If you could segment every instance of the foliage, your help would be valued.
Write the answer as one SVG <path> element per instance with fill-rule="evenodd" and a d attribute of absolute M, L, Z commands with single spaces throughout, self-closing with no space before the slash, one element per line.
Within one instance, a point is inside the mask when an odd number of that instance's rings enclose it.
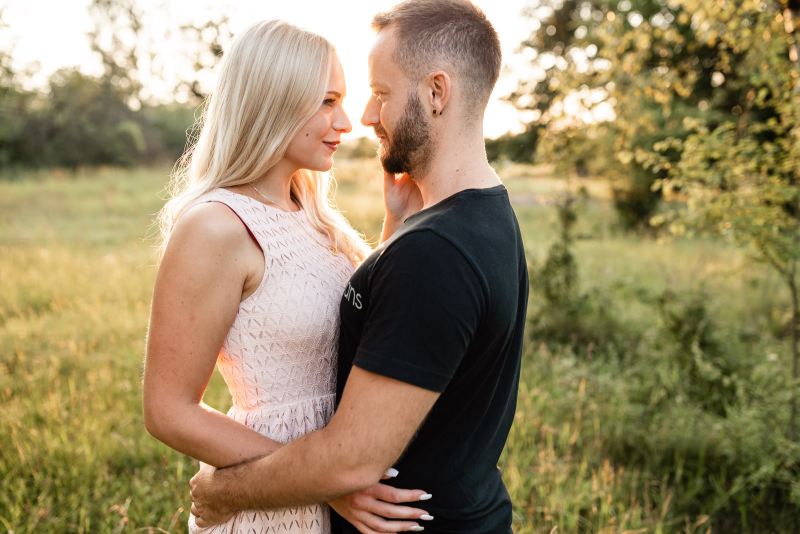
<path fill-rule="evenodd" d="M 150 150 L 145 161 L 154 161 L 162 158 L 171 161 L 177 160 L 187 147 L 187 143 L 190 137 L 197 134 L 193 129 L 196 125 L 196 121 L 200 115 L 200 107 L 195 108 L 185 105 L 173 103 L 153 106 L 147 106 L 141 110 L 140 116 L 150 134 Z"/>
<path fill-rule="evenodd" d="M 790 386 L 780 354 L 781 340 L 772 336 L 784 302 L 775 295 L 780 280 L 765 268 L 743 269 L 745 255 L 722 242 L 696 238 L 657 242 L 643 236 L 590 233 L 613 215 L 613 207 L 588 199 L 571 204 L 577 218 L 561 215 L 570 228 L 571 279 L 560 286 L 576 299 L 587 294 L 596 305 L 581 307 L 576 319 L 583 331 L 602 333 L 602 329 L 585 327 L 611 317 L 615 343 L 573 342 L 570 336 L 546 338 L 543 330 L 526 338 L 517 413 L 501 466 L 515 508 L 515 533 L 640 531 L 659 532 L 797 532 L 800 487 L 796 468 L 799 449 L 774 422 L 786 418 Z M 188 515 L 187 482 L 195 463 L 151 439 L 143 429 L 140 400 L 141 360 L 154 267 L 150 221 L 160 205 L 169 167 L 150 169 L 80 171 L 68 180 L 64 173 L 40 170 L 0 184 L 0 396 L 4 408 L 0 414 L 0 525 L 16 532 L 96 532 L 156 529 L 181 531 Z M 369 236 L 380 233 L 381 170 L 374 160 L 337 161 L 338 203 Z M 549 202 L 522 203 L 529 184 L 517 165 L 518 178 L 503 175 L 514 202 L 528 251 L 544 258 L 551 243 L 563 240 L 562 230 L 546 224 L 559 213 Z M 223 382 L 216 375 L 204 401 L 224 411 L 229 401 Z M 530 327 L 543 294 L 534 292 L 530 308 Z M 690 355 L 683 348 L 698 346 Z"/>
<path fill-rule="evenodd" d="M 35 167 L 64 167 L 72 169 L 87 165 L 128 165 L 161 159 L 174 160 L 182 151 L 186 143 L 186 133 L 194 120 L 192 109 L 181 105 L 150 106 L 134 111 L 127 104 L 127 95 L 121 93 L 104 78 L 95 78 L 71 69 L 65 69 L 53 73 L 45 94 L 25 91 L 17 85 L 1 89 L 6 96 L 0 105 L 0 114 L 10 117 L 0 125 L 0 167 L 18 166 Z"/>
<path fill-rule="evenodd" d="M 565 193 L 556 205 L 559 227 L 558 237 L 550 247 L 542 264 L 533 263 L 530 278 L 532 282 L 531 301 L 527 334 L 530 339 L 545 342 L 589 356 L 599 348 L 601 354 L 613 353 L 617 348 L 619 327 L 615 322 L 613 314 L 608 313 L 611 304 L 596 292 L 583 292 L 580 287 L 577 261 L 573 252 L 574 238 L 574 227 L 577 221 L 576 198 L 570 193 Z"/>
<path fill-rule="evenodd" d="M 769 264 L 783 279 L 791 298 L 791 319 L 787 329 L 792 349 L 792 377 L 796 384 L 790 418 L 786 423 L 790 437 L 796 440 L 798 428 L 797 398 L 800 394 L 800 347 L 800 293 L 798 289 L 800 260 L 800 73 L 790 56 L 795 37 L 783 30 L 791 25 L 791 12 L 753 2 L 735 7 L 729 4 L 709 5 L 689 0 L 677 0 L 673 3 L 694 12 L 693 19 L 708 43 L 737 55 L 737 61 L 718 65 L 720 75 L 744 97 L 737 105 L 737 112 L 727 117 L 693 117 L 684 119 L 686 137 L 669 137 L 654 145 L 652 152 L 642 157 L 642 162 L 665 177 L 658 183 L 667 191 L 678 191 L 688 198 L 688 210 L 672 213 L 672 231 L 682 232 L 686 226 L 721 234 L 754 251 L 756 258 Z M 748 21 L 747 31 L 731 32 L 725 31 L 741 17 Z"/>
<path fill-rule="evenodd" d="M 628 226 L 646 224 L 658 205 L 659 190 L 650 186 L 666 176 L 664 170 L 648 164 L 649 156 L 664 139 L 684 139 L 692 133 L 686 121 L 699 118 L 711 124 L 743 114 L 752 88 L 748 72 L 754 65 L 746 60 L 744 43 L 759 39 L 758 45 L 764 47 L 763 32 L 756 28 L 759 18 L 774 19 L 780 10 L 776 5 L 754 1 L 736 2 L 712 2 L 660 0 L 588 1 L 566 0 L 539 0 L 531 5 L 530 14 L 536 18 L 539 28 L 522 46 L 530 50 L 541 76 L 522 82 L 511 98 L 519 108 L 534 110 L 541 118 L 539 122 L 552 137 L 571 136 L 574 130 L 590 130 L 594 139 L 604 139 L 597 149 L 605 149 L 609 139 L 614 140 L 610 153 L 616 157 L 603 165 L 602 174 L 617 181 L 617 205 L 624 221 Z M 570 158 L 571 143 L 562 143 L 554 158 Z M 673 163 L 681 158 L 680 150 L 663 155 Z M 773 65 L 785 72 L 789 69 L 788 56 L 782 65 Z M 786 49 L 785 39 L 772 47 Z M 713 17 L 704 19 L 702 13 L 713 13 Z"/>
<path fill-rule="evenodd" d="M 556 158 L 574 147 L 572 130 L 587 128 L 598 132 L 591 139 L 613 138 L 616 160 L 602 171 L 620 184 L 614 190 L 615 204 L 626 226 L 670 222 L 672 231 L 707 230 L 729 237 L 775 269 L 784 282 L 790 298 L 787 332 L 791 354 L 792 404 L 784 424 L 790 439 L 797 439 L 800 414 L 800 202 L 800 60 L 795 25 L 800 12 L 799 2 L 668 0 L 581 1 L 541 0 L 530 9 L 542 25 L 523 46 L 531 49 L 543 76 L 523 84 L 512 97 L 518 106 L 538 112 L 550 135 L 567 140 L 549 143 Z M 656 215 L 660 193 L 687 200 L 687 208 Z M 596 112 L 606 106 L 607 122 L 597 122 Z"/>
<path fill-rule="evenodd" d="M 368 158 L 375 158 L 378 150 L 378 145 L 372 140 L 367 137 L 360 137 L 357 139 L 343 142 L 339 147 L 336 154 L 338 160 L 344 160 Z"/>
<path fill-rule="evenodd" d="M 212 79 L 212 71 L 221 59 L 225 48 L 231 43 L 233 37 L 228 18 L 224 16 L 215 20 L 209 20 L 201 25 L 181 25 L 181 32 L 191 49 L 189 53 L 189 59 L 191 63 L 191 75 L 178 82 L 176 89 L 176 95 L 179 100 L 185 99 L 196 104 L 202 103 L 209 94 L 211 90 L 209 79 Z"/>
<path fill-rule="evenodd" d="M 488 159 L 493 162 L 504 160 L 520 163 L 533 163 L 539 136 L 539 128 L 532 125 L 526 128 L 526 130 L 518 134 L 506 134 L 495 139 L 486 139 L 486 150 Z"/>
<path fill-rule="evenodd" d="M 134 0 L 92 0 L 89 11 L 94 27 L 89 33 L 91 50 L 100 56 L 104 70 L 103 81 L 114 89 L 117 94 L 124 96 L 126 103 L 138 109 L 143 103 L 142 63 L 143 29 L 143 13 Z"/>
<path fill-rule="evenodd" d="M 593 417 L 584 426 L 579 419 L 573 433 L 602 451 L 614 466 L 641 477 L 639 488 L 629 491 L 643 499 L 661 501 L 663 522 L 677 528 L 668 518 L 686 517 L 687 523 L 727 531 L 793 531 L 798 529 L 800 444 L 787 438 L 784 429 L 773 422 L 789 418 L 793 385 L 775 351 L 781 339 L 772 340 L 770 349 L 762 346 L 763 335 L 749 336 L 735 323 L 723 322 L 715 301 L 723 298 L 718 289 L 712 293 L 702 285 L 705 281 L 689 282 L 682 290 L 669 286 L 660 290 L 655 283 L 628 279 L 623 287 L 583 288 L 574 230 L 578 222 L 575 198 L 567 196 L 555 206 L 560 229 L 543 262 L 533 264 L 531 301 L 528 322 L 528 339 L 558 356 L 547 360 L 587 389 L 576 400 Z M 619 264 L 607 249 L 597 248 L 606 263 Z M 598 399 L 596 405 L 585 405 L 584 394 Z M 599 458 L 584 468 L 599 469 L 602 464 Z M 632 317 L 623 310 L 633 305 L 638 311 Z M 772 355 L 765 359 L 753 356 L 765 350 Z M 558 395 L 550 391 L 551 402 L 562 402 Z M 575 448 L 566 447 L 561 454 L 576 454 Z M 603 502 L 601 509 L 613 508 L 613 501 Z M 670 269 L 676 268 L 676 259 L 670 259 Z M 563 417 L 575 424 L 567 410 Z M 596 270 L 588 275 L 589 280 L 599 274 Z M 646 269 L 639 256 L 639 270 Z M 597 516 L 587 514 L 586 522 Z"/>

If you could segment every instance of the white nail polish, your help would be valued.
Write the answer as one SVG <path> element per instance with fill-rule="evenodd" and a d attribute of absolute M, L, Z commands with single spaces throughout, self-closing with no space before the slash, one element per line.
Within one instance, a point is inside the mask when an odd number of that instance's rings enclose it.
<path fill-rule="evenodd" d="M 419 517 L 419 519 L 429 521 L 434 519 L 434 517 L 428 514 L 425 514 Z"/>
<path fill-rule="evenodd" d="M 410 531 L 419 532 L 424 531 L 424 527 L 420 526 L 415 526 L 410 528 Z"/>
<path fill-rule="evenodd" d="M 385 476 L 392 478 L 396 477 L 399 473 L 399 471 L 394 468 L 390 468 L 385 471 Z"/>
<path fill-rule="evenodd" d="M 422 501 L 426 501 L 432 498 L 432 494 L 426 494 L 428 493 L 421 495 L 418 500 Z"/>

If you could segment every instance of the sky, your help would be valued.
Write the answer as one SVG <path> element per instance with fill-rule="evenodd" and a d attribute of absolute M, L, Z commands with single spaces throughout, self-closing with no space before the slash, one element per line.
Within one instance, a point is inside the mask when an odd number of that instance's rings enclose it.
<path fill-rule="evenodd" d="M 334 1 L 312 0 L 140 0 L 138 4 L 144 13 L 144 25 L 160 36 L 172 29 L 172 38 L 159 42 L 156 52 L 160 66 L 169 78 L 171 59 L 181 52 L 179 25 L 189 23 L 198 24 L 227 14 L 234 35 L 258 20 L 279 18 L 323 35 L 335 45 L 345 71 L 348 95 L 345 101 L 345 109 L 354 125 L 352 138 L 372 135 L 372 131 L 359 124 L 361 113 L 370 93 L 367 69 L 367 55 L 374 37 L 369 24 L 373 15 L 392 6 L 396 0 L 346 0 Z M 3 20 L 10 26 L 0 33 L 0 46 L 11 46 L 16 66 L 36 65 L 33 84 L 43 85 L 49 75 L 60 67 L 77 66 L 89 75 L 101 73 L 99 60 L 91 53 L 87 34 L 93 27 L 88 12 L 89 0 L 0 0 L 0 7 L 5 7 Z M 536 22 L 521 15 L 528 0 L 473 0 L 485 13 L 498 32 L 503 52 L 504 68 L 486 113 L 485 130 L 486 137 L 496 137 L 505 133 L 521 131 L 525 117 L 500 99 L 515 89 L 518 78 L 529 63 L 517 50 L 518 46 L 534 29 Z M 160 84 L 154 80 L 146 85 L 156 97 L 167 98 L 174 83 Z"/>

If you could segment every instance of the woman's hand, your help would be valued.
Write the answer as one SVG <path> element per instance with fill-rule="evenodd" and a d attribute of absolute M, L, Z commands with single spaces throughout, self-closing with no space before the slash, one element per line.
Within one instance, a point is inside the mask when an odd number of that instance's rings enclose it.
<path fill-rule="evenodd" d="M 223 523 L 232 517 L 236 511 L 225 508 L 213 500 L 213 498 L 209 499 L 209 490 L 213 485 L 213 477 L 216 470 L 213 466 L 200 462 L 200 468 L 190 481 L 190 493 L 192 501 L 191 512 L 195 517 L 194 521 L 197 526 L 201 528 L 205 528 Z"/>
<path fill-rule="evenodd" d="M 407 217 L 419 211 L 422 207 L 423 203 L 421 194 L 418 187 L 409 174 L 405 173 L 398 177 L 391 173 L 384 171 L 384 200 L 386 212 L 386 217 L 402 222 Z"/>
<path fill-rule="evenodd" d="M 397 177 L 391 173 L 384 171 L 384 186 L 383 191 L 384 195 L 385 213 L 384 229 L 381 241 L 387 239 L 403 222 L 407 218 L 422 209 L 423 202 L 420 190 L 409 174 L 405 173 Z"/>
<path fill-rule="evenodd" d="M 342 517 L 364 534 L 374 534 L 388 532 L 419 531 L 424 530 L 418 520 L 429 521 L 433 519 L 426 510 L 399 504 L 411 502 L 428 500 L 432 496 L 421 490 L 413 490 L 399 489 L 382 483 L 378 483 L 366 489 L 329 502 L 330 506 Z M 397 475 L 395 470 L 393 475 L 387 474 L 384 479 Z"/>

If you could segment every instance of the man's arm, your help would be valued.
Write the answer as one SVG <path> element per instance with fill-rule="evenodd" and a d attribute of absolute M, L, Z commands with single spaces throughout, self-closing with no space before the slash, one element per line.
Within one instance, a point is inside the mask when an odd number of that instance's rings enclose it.
<path fill-rule="evenodd" d="M 224 515 L 240 510 L 280 508 L 325 502 L 368 487 L 378 482 L 386 469 L 399 458 L 438 398 L 439 393 L 364 370 L 354 366 L 347 381 L 340 405 L 328 426 L 318 431 L 308 434 L 268 456 L 230 468 L 201 472 L 191 482 L 195 510 L 203 517 L 214 517 L 218 512 Z"/>
<path fill-rule="evenodd" d="M 269 456 L 238 468 L 201 473 L 193 479 L 193 511 L 202 518 L 220 521 L 228 513 L 244 509 L 275 508 L 328 501 L 375 484 L 384 471 L 398 459 L 459 367 L 477 328 L 484 306 L 485 289 L 471 265 L 451 242 L 432 232 L 411 232 L 392 241 L 373 270 L 366 317 L 355 360 L 345 387 L 342 400 L 330 424 L 322 430 L 309 434 Z"/>

